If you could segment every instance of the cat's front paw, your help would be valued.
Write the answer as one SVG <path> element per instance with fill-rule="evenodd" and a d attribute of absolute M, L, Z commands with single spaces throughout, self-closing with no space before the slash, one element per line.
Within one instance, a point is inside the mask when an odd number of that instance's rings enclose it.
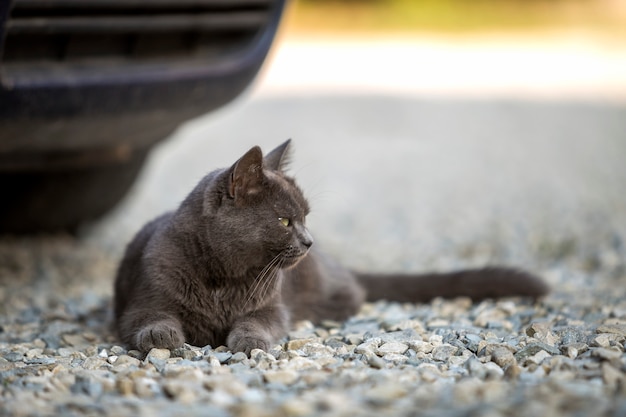
<path fill-rule="evenodd" d="M 271 345 L 271 340 L 267 338 L 259 337 L 241 336 L 239 337 L 235 336 L 233 337 L 229 337 L 227 344 L 231 351 L 236 352 L 243 352 L 247 355 L 250 356 L 251 351 L 254 349 L 260 349 L 264 351 L 268 351 Z"/>
<path fill-rule="evenodd" d="M 137 349 L 143 352 L 147 352 L 153 348 L 173 349 L 181 347 L 184 343 L 184 337 L 181 330 L 167 323 L 162 322 L 158 322 L 146 326 L 137 333 L 136 340 Z"/>

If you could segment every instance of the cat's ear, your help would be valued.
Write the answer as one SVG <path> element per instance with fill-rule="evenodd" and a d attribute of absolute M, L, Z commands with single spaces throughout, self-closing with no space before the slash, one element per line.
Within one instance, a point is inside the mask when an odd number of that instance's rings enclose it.
<path fill-rule="evenodd" d="M 266 167 L 272 170 L 279 171 L 283 171 L 287 166 L 289 162 L 290 156 L 290 147 L 291 139 L 289 139 L 270 152 L 265 156 L 265 161 Z"/>
<path fill-rule="evenodd" d="M 261 187 L 263 180 L 263 156 L 260 147 L 256 146 L 247 151 L 231 168 L 228 183 L 228 191 L 230 196 L 236 199 L 248 195 L 255 194 L 261 191 Z"/>

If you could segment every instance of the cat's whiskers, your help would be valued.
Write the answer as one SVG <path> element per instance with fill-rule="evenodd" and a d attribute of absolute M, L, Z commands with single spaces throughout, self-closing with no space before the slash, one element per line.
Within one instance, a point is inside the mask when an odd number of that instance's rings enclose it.
<path fill-rule="evenodd" d="M 243 307 L 244 312 L 248 304 L 254 296 L 264 277 L 270 269 L 272 264 L 277 261 L 278 256 L 270 261 L 261 271 L 254 279 L 253 282 L 248 291 L 247 297 Z"/>
<path fill-rule="evenodd" d="M 260 291 L 261 295 L 260 299 L 265 299 L 269 292 L 272 287 L 273 287 L 277 277 L 279 276 L 279 272 L 286 261 L 282 256 L 279 261 L 275 266 L 271 272 L 268 279 L 266 279 Z"/>
<path fill-rule="evenodd" d="M 280 253 L 269 262 L 259 274 L 255 278 L 253 286 L 251 287 L 243 307 L 243 312 L 248 304 L 255 296 L 264 292 L 264 289 L 268 281 L 271 281 L 271 276 L 280 268 L 275 268 L 281 262 L 282 258 L 282 253 Z M 269 275 L 270 279 L 266 279 Z"/>
<path fill-rule="evenodd" d="M 259 289 L 265 288 L 265 281 L 271 281 L 269 280 L 265 280 L 265 277 L 281 268 L 271 269 L 283 260 L 283 252 L 281 252 L 272 259 L 261 271 L 255 278 L 251 286 L 244 304 L 242 311 L 245 311 L 248 304 L 254 297 L 257 293 Z"/>

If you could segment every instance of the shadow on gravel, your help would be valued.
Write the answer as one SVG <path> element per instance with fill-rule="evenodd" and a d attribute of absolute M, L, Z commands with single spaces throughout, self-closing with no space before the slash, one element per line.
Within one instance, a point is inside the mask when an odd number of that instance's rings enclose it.
<path fill-rule="evenodd" d="M 0 318 L 1 322 L 0 342 L 17 343 L 32 342 L 40 338 L 42 348 L 56 349 L 65 345 L 74 346 L 101 342 L 112 337 L 110 326 L 110 304 L 111 282 L 116 262 L 100 248 L 94 247 L 79 239 L 68 236 L 44 236 L 40 237 L 0 237 Z"/>

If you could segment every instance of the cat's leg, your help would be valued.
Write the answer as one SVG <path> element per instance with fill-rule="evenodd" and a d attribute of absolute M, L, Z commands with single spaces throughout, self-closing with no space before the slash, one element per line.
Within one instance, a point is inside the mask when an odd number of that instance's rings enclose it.
<path fill-rule="evenodd" d="M 124 313 L 120 319 L 118 327 L 122 340 L 132 347 L 144 352 L 146 352 L 153 348 L 157 348 L 174 349 L 182 346 L 185 341 L 184 335 L 180 321 L 174 316 L 168 313 L 145 310 L 129 310 Z"/>
<path fill-rule="evenodd" d="M 279 339 L 286 335 L 289 321 L 287 309 L 281 304 L 263 307 L 242 317 L 235 322 L 227 338 L 227 346 L 234 352 L 244 352 L 248 356 L 253 349 L 260 349 L 266 351 Z"/>
<path fill-rule="evenodd" d="M 363 304 L 365 297 L 365 293 L 363 289 L 354 282 L 347 282 L 346 285 L 333 285 L 333 288 L 328 290 L 324 297 L 317 302 L 313 309 L 317 316 L 314 321 L 318 322 L 327 319 L 338 321 L 343 321 L 356 314 Z"/>

